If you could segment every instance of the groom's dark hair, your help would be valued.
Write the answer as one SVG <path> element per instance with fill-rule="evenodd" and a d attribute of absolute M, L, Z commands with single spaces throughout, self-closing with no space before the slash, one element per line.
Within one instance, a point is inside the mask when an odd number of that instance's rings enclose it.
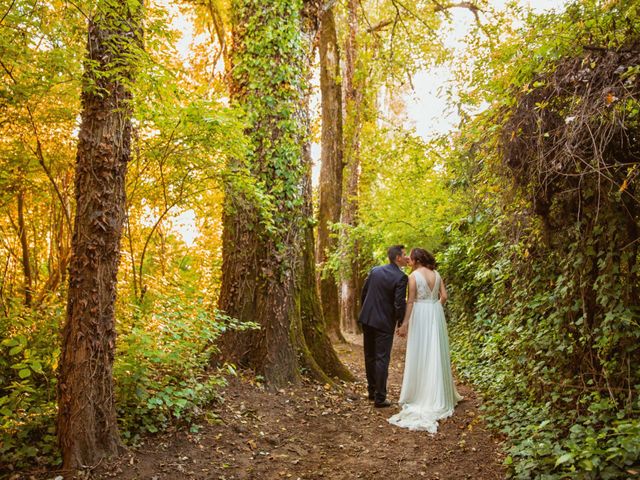
<path fill-rule="evenodd" d="M 389 247 L 387 252 L 388 254 L 389 262 L 394 263 L 396 259 L 399 255 L 402 255 L 402 250 L 406 247 L 403 245 L 394 245 L 390 247 Z"/>

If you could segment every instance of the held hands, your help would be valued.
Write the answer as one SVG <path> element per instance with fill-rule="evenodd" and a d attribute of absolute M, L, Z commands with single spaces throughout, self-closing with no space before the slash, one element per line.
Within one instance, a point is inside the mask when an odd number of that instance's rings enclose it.
<path fill-rule="evenodd" d="M 408 330 L 408 323 L 406 322 L 404 322 L 401 326 L 396 329 L 396 333 L 398 336 L 403 338 L 407 336 Z"/>

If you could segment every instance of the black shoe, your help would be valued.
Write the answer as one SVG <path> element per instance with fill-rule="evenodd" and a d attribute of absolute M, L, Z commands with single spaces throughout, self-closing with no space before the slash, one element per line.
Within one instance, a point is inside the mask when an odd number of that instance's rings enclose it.
<path fill-rule="evenodd" d="M 391 406 L 392 405 L 390 401 L 386 400 L 385 400 L 381 402 L 375 402 L 374 405 L 375 408 L 386 408 Z"/>
<path fill-rule="evenodd" d="M 375 396 L 371 394 L 368 395 L 368 399 L 369 401 L 373 401 L 375 400 Z"/>

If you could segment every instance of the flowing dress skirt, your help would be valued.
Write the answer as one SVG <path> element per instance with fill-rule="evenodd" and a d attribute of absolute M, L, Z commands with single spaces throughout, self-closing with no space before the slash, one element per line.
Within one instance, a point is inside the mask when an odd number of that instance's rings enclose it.
<path fill-rule="evenodd" d="M 390 418 L 389 422 L 400 427 L 436 433 L 438 426 L 438 420 L 451 416 L 458 401 L 462 399 L 456 390 L 451 371 L 450 354 L 447 328 L 443 308 L 438 300 L 418 300 L 414 305 L 409 325 L 403 381 L 399 403 L 402 407 L 401 411 Z"/>

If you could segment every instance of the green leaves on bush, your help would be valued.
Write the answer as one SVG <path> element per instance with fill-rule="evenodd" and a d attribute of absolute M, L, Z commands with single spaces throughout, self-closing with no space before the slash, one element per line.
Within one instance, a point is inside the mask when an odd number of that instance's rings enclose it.
<path fill-rule="evenodd" d="M 217 397 L 219 389 L 225 382 L 223 375 L 234 372 L 233 368 L 225 367 L 223 371 L 211 367 L 211 357 L 217 352 L 215 341 L 222 332 L 228 329 L 258 328 L 254 323 L 242 324 L 221 313 L 206 307 L 201 297 L 175 289 L 140 308 L 131 303 L 119 315 L 118 350 L 114 367 L 118 413 L 121 432 L 126 442 L 135 443 L 142 433 L 160 431 L 177 422 L 184 422 L 196 430 L 199 421 L 209 421 L 202 408 Z M 64 320 L 64 306 L 56 304 L 33 310 L 16 306 L 11 317 L 0 317 L 0 334 L 4 339 L 0 344 L 0 457 L 16 468 L 38 465 L 56 465 L 60 463 L 55 436 L 56 404 L 56 370 L 60 350 L 58 331 Z"/>
<path fill-rule="evenodd" d="M 177 420 L 191 424 L 201 417 L 202 407 L 215 399 L 220 386 L 225 384 L 222 374 L 211 366 L 212 356 L 218 353 L 215 342 L 219 335 L 228 329 L 258 328 L 255 324 L 246 323 L 242 324 L 218 311 L 210 312 L 205 306 L 202 298 L 177 296 L 159 297 L 151 312 L 134 314 L 135 318 L 141 314 L 145 317 L 145 321 L 135 320 L 134 326 L 119 342 L 114 371 L 118 404 L 118 413 L 124 437 L 135 441 L 142 432 L 158 432 Z M 225 373 L 232 371 L 225 367 Z"/>
<path fill-rule="evenodd" d="M 64 314 L 64 309 L 58 305 L 45 305 L 33 310 L 25 308 L 20 305 L 14 305 L 11 315 L 6 317 L 0 316 L 0 337 L 4 338 L 0 344 L 0 455 L 7 463 L 18 467 L 42 463 L 58 463 L 57 450 L 55 438 L 55 374 L 59 353 L 59 345 L 57 341 L 58 327 Z"/>

